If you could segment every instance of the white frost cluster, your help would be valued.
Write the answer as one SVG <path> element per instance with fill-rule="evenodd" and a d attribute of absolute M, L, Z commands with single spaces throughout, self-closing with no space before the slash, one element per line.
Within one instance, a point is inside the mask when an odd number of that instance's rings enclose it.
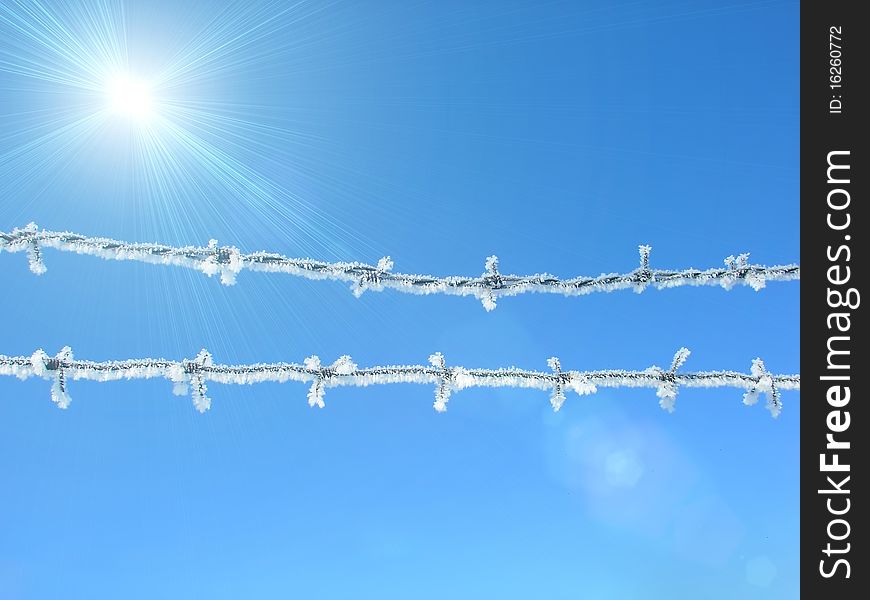
<path fill-rule="evenodd" d="M 66 376 L 63 368 L 57 368 L 54 372 L 54 379 L 51 390 L 51 399 L 59 408 L 64 409 L 68 408 L 71 400 L 66 388 Z M 73 360 L 72 349 L 68 346 L 66 346 L 54 357 L 58 364 L 62 364 Z"/>
<path fill-rule="evenodd" d="M 387 256 L 380 259 L 377 264 L 377 270 L 383 273 L 391 271 L 394 266 L 394 262 L 392 261 L 391 257 Z"/>
<path fill-rule="evenodd" d="M 380 291 L 387 288 L 406 293 L 472 296 L 480 300 L 487 311 L 495 310 L 498 298 L 532 292 L 551 293 L 573 296 L 630 289 L 640 293 L 649 287 L 660 289 L 692 285 L 711 285 L 729 289 L 741 283 L 760 291 L 768 281 L 787 281 L 800 279 L 800 267 L 795 264 L 769 267 L 749 264 L 749 254 L 727 257 L 724 268 L 672 270 L 650 268 L 650 246 L 639 246 L 640 264 L 635 270 L 622 274 L 605 274 L 595 277 L 579 276 L 564 280 L 549 274 L 509 275 L 500 273 L 498 258 L 493 255 L 485 259 L 485 272 L 479 277 L 453 276 L 441 277 L 393 272 L 393 261 L 389 256 L 381 258 L 375 266 L 360 262 L 327 262 L 263 252 L 244 254 L 233 246 L 220 246 L 212 239 L 206 247 L 189 246 L 181 247 L 127 242 L 72 233 L 41 230 L 33 222 L 26 227 L 0 233 L 0 251 L 27 253 L 31 272 L 38 274 L 45 272 L 40 249 L 45 247 L 112 260 L 128 260 L 185 267 L 201 271 L 209 276 L 219 275 L 222 284 L 233 285 L 242 270 L 281 273 L 317 280 L 329 280 L 349 283 L 354 294 L 358 296 L 368 290 Z"/>
<path fill-rule="evenodd" d="M 677 372 L 689 355 L 688 349 L 682 347 L 675 355 L 668 371 L 655 367 L 639 371 L 612 370 L 592 371 L 565 371 L 560 360 L 554 357 L 547 361 L 550 372 L 520 370 L 515 368 L 483 369 L 447 366 L 444 356 L 439 352 L 432 354 L 427 365 L 380 366 L 361 368 L 346 354 L 326 367 L 317 356 L 309 356 L 301 363 L 261 363 L 246 365 L 215 364 L 210 353 L 203 349 L 193 360 L 175 361 L 148 358 L 119 361 L 96 362 L 74 359 L 70 347 L 64 347 L 54 358 L 39 349 L 30 356 L 0 356 L 0 375 L 10 375 L 23 379 L 38 377 L 52 381 L 51 398 L 60 408 L 67 408 L 70 400 L 67 390 L 68 381 L 82 379 L 101 382 L 128 379 L 164 378 L 172 383 L 175 394 L 190 394 L 195 408 L 202 413 L 212 407 L 207 392 L 207 382 L 238 384 L 296 381 L 309 384 L 308 405 L 323 408 L 326 387 L 379 385 L 409 383 L 435 386 L 434 410 L 444 413 L 452 392 L 475 387 L 505 387 L 538 389 L 551 392 L 550 402 L 556 412 L 564 405 L 567 390 L 582 395 L 595 393 L 600 388 L 640 387 L 655 389 L 663 408 L 673 412 L 678 387 L 731 387 L 745 390 L 743 404 L 755 404 L 762 393 L 768 397 L 767 407 L 775 418 L 781 411 L 780 391 L 800 389 L 800 375 L 771 375 L 759 358 L 753 361 L 750 373 L 723 371 L 684 373 Z"/>
<path fill-rule="evenodd" d="M 766 407 L 773 417 L 778 417 L 782 409 L 782 405 L 779 391 L 774 376 L 768 373 L 762 359 L 758 358 L 753 360 L 750 373 L 755 380 L 755 384 L 748 389 L 744 395 L 743 399 L 743 403 L 748 406 L 756 404 L 761 394 L 765 394 L 767 398 Z"/>
<path fill-rule="evenodd" d="M 70 347 L 66 346 L 53 358 L 49 357 L 42 349 L 38 349 L 29 357 L 18 357 L 18 360 L 8 365 L 6 369 L 0 370 L 0 374 L 13 375 L 23 380 L 33 376 L 52 381 L 51 391 L 51 399 L 60 409 L 67 409 L 71 400 L 66 388 L 67 380 L 67 374 L 62 365 L 73 361 L 73 355 Z M 0 364 L 2 364 L 2 355 L 0 355 Z"/>
<path fill-rule="evenodd" d="M 451 376 L 450 371 L 446 366 L 446 362 L 444 356 L 439 351 L 429 356 L 429 363 L 439 371 L 439 379 L 435 393 L 435 400 L 432 407 L 438 412 L 446 412 L 448 403 L 451 393 Z"/>
<path fill-rule="evenodd" d="M 657 397 L 660 399 L 659 404 L 661 408 L 671 413 L 675 410 L 676 400 L 679 384 L 676 372 L 686 361 L 691 353 L 688 348 L 681 347 L 675 354 L 672 360 L 671 366 L 668 371 L 664 371 L 656 366 L 650 367 L 646 372 L 657 376 L 660 380 L 656 393 Z"/>
<path fill-rule="evenodd" d="M 564 383 L 562 379 L 561 363 L 559 359 L 555 357 L 551 357 L 547 361 L 548 366 L 554 371 L 555 379 L 550 401 L 553 408 L 554 412 L 558 412 L 564 403 L 566 399 L 564 392 Z"/>
<path fill-rule="evenodd" d="M 207 247 L 211 254 L 202 260 L 199 266 L 200 270 L 209 277 L 219 274 L 221 283 L 225 285 L 234 285 L 236 282 L 236 276 L 244 267 L 242 256 L 238 249 L 234 247 L 219 247 L 217 240 L 211 239 Z"/>
<path fill-rule="evenodd" d="M 202 414 L 211 408 L 211 399 L 207 396 L 206 373 L 205 369 L 209 368 L 213 366 L 213 362 L 211 354 L 203 348 L 199 353 L 194 361 L 188 364 L 188 369 L 191 373 L 189 377 L 189 381 L 194 407 Z"/>

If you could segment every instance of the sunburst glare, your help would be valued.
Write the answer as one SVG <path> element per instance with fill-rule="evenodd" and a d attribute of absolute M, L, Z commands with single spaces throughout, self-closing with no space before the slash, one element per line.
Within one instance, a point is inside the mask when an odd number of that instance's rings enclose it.
<path fill-rule="evenodd" d="M 293 26 L 305 28 L 306 8 L 285 7 L 275 12 L 275 4 L 256 5 L 232 4 L 186 34 L 163 37 L 159 15 L 149 28 L 128 30 L 128 7 L 121 0 L 94 0 L 86 5 L 13 0 L 0 4 L 0 71 L 8 75 L 3 102 L 5 115 L 11 117 L 13 103 L 18 103 L 14 130 L 0 132 L 5 149 L 0 155 L 0 192 L 11 190 L 34 198 L 46 174 L 70 195 L 88 173 L 93 175 L 114 201 L 124 202 L 133 211 L 126 213 L 157 237 L 193 241 L 190 236 L 213 235 L 216 219 L 242 241 L 247 237 L 270 235 L 283 240 L 288 250 L 325 256 L 342 247 L 368 245 L 336 221 L 292 176 L 294 167 L 285 161 L 280 172 L 267 174 L 279 155 L 307 155 L 298 134 L 290 127 L 270 126 L 275 143 L 268 149 L 251 143 L 262 127 L 256 117 L 244 113 L 256 107 L 239 102 L 235 76 L 240 68 L 239 58 L 274 60 L 273 51 L 251 46 L 264 36 Z M 98 211 L 103 204 L 88 204 L 96 195 L 92 192 L 75 202 L 81 211 Z M 227 206 L 232 206 L 232 219 L 227 218 Z M 29 199 L 15 209 L 26 210 Z"/>
<path fill-rule="evenodd" d="M 110 111 L 115 114 L 128 117 L 134 120 L 141 121 L 147 120 L 152 116 L 154 105 L 151 88 L 147 82 L 131 75 L 119 75 L 111 78 L 107 86 L 107 92 Z"/>

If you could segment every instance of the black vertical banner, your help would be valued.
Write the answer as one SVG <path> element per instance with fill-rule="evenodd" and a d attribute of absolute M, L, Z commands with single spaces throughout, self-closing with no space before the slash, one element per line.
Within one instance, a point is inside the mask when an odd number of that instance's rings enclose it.
<path fill-rule="evenodd" d="M 864 528 L 868 497 L 868 472 L 865 464 L 868 451 L 867 421 L 868 380 L 870 376 L 863 302 L 870 302 L 870 296 L 864 297 L 867 263 L 866 249 L 870 226 L 866 210 L 868 166 L 863 113 L 870 109 L 864 80 L 868 72 L 866 49 L 870 28 L 859 15 L 863 2 L 802 2 L 801 19 L 801 388 L 801 589 L 805 597 L 846 599 L 864 597 L 870 587 L 870 566 L 863 560 L 870 538 Z"/>

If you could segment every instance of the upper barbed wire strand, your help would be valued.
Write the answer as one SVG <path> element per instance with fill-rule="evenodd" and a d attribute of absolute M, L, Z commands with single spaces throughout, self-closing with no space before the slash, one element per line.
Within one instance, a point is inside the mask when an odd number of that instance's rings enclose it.
<path fill-rule="evenodd" d="M 701 270 L 691 268 L 682 270 L 656 269 L 650 267 L 650 246 L 639 246 L 640 264 L 638 268 L 623 274 L 603 274 L 595 277 L 581 276 L 565 279 L 544 273 L 531 275 L 512 275 L 500 273 L 498 257 L 490 256 L 485 260 L 485 273 L 478 277 L 405 274 L 392 271 L 394 264 L 390 257 L 384 257 L 375 265 L 358 262 L 329 262 L 303 258 L 291 258 L 276 253 L 260 252 L 243 254 L 234 246 L 219 246 L 215 239 L 206 246 L 175 246 L 128 242 L 73 233 L 41 230 L 33 222 L 27 226 L 0 233 L 0 251 L 27 253 L 31 272 L 38 274 L 46 272 L 41 249 L 49 248 L 113 260 L 123 260 L 184 267 L 200 271 L 209 276 L 219 275 L 221 283 L 232 286 L 242 270 L 283 273 L 315 280 L 331 280 L 350 283 L 353 293 L 358 296 L 367 290 L 380 291 L 387 288 L 406 293 L 472 296 L 480 300 L 487 311 L 494 310 L 498 298 L 531 292 L 560 294 L 571 296 L 630 289 L 640 293 L 648 287 L 660 289 L 684 286 L 711 285 L 729 289 L 738 284 L 747 285 L 758 291 L 770 281 L 800 280 L 800 267 L 796 264 L 768 266 L 750 264 L 748 254 L 726 257 L 724 267 Z"/>

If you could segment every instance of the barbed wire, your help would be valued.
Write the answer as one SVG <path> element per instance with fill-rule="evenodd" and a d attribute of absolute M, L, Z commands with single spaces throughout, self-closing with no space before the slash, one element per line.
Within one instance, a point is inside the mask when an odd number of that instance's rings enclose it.
<path fill-rule="evenodd" d="M 582 396 L 594 393 L 600 388 L 638 387 L 655 389 L 661 408 L 673 413 L 679 387 L 702 388 L 727 387 L 744 389 L 743 404 L 754 405 L 762 394 L 767 397 L 766 407 L 775 418 L 782 409 L 781 390 L 800 390 L 800 375 L 776 375 L 769 373 L 761 359 L 754 359 L 749 373 L 718 371 L 683 373 L 678 371 L 691 353 L 685 348 L 678 349 L 668 370 L 653 366 L 641 371 L 619 370 L 575 371 L 563 370 L 560 359 L 554 357 L 547 360 L 550 372 L 522 370 L 517 368 L 477 369 L 447 365 L 442 353 L 431 354 L 428 365 L 380 366 L 361 368 L 346 354 L 327 366 L 316 356 L 310 356 L 301 363 L 261 363 L 241 365 L 216 364 L 207 350 L 203 349 L 194 359 L 177 361 L 149 358 L 99 362 L 75 359 L 70 347 L 65 347 L 52 358 L 41 349 L 28 356 L 0 356 L 0 375 L 15 376 L 23 380 L 36 376 L 51 381 L 51 399 L 60 409 L 70 405 L 69 381 L 86 380 L 101 382 L 121 380 L 163 378 L 173 383 L 173 392 L 178 395 L 189 394 L 196 409 L 202 413 L 211 408 L 211 400 L 207 395 L 207 383 L 246 384 L 293 381 L 309 384 L 308 405 L 323 408 L 326 389 L 331 387 L 380 385 L 406 383 L 431 385 L 435 387 L 434 410 L 443 413 L 453 392 L 475 387 L 493 388 L 498 387 L 529 388 L 549 391 L 552 408 L 557 411 L 562 407 L 568 390 Z"/>
<path fill-rule="evenodd" d="M 640 293 L 650 286 L 659 289 L 693 285 L 711 285 L 729 289 L 738 284 L 747 285 L 758 291 L 769 281 L 800 280 L 800 267 L 796 264 L 769 266 L 749 264 L 749 253 L 726 257 L 725 266 L 706 270 L 688 269 L 681 270 L 653 269 L 650 265 L 651 246 L 639 246 L 640 264 L 638 268 L 623 274 L 604 274 L 594 277 L 584 276 L 562 279 L 549 274 L 513 275 L 500 273 L 498 257 L 490 255 L 485 262 L 485 272 L 479 277 L 418 275 L 393 272 L 394 263 L 388 255 L 374 265 L 358 262 L 328 262 L 304 258 L 291 258 L 275 253 L 259 252 L 243 254 L 234 246 L 219 246 L 215 239 L 206 246 L 174 246 L 129 242 L 97 237 L 88 237 L 77 233 L 40 230 L 33 222 L 26 227 L 0 233 L 0 251 L 27 253 L 31 272 L 39 275 L 46 271 L 41 249 L 50 248 L 113 260 L 135 261 L 184 267 L 200 271 L 209 276 L 219 275 L 222 284 L 232 285 L 241 271 L 246 270 L 286 274 L 317 280 L 332 280 L 348 283 L 357 297 L 367 290 L 380 291 L 387 288 L 406 293 L 472 296 L 480 300 L 487 311 L 494 310 L 498 298 L 531 292 L 560 294 L 571 296 L 630 289 Z"/>

